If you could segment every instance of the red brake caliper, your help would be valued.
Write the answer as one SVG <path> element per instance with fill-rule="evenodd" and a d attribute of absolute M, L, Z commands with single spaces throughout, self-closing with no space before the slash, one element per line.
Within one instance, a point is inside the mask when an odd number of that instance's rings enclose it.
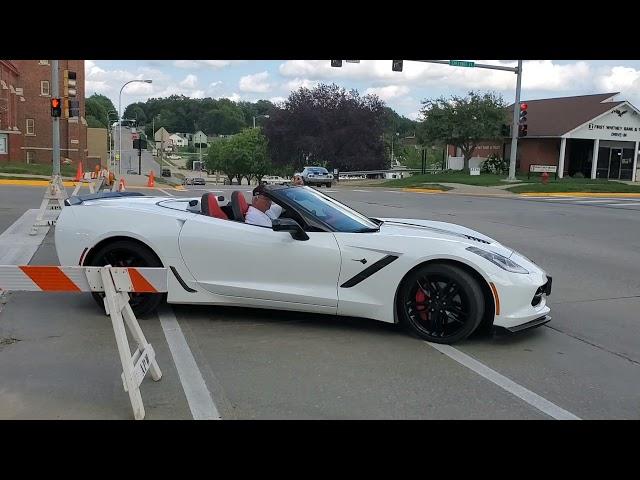
<path fill-rule="evenodd" d="M 415 297 L 416 303 L 416 309 L 419 313 L 421 320 L 426 321 L 428 317 L 427 307 L 425 303 L 428 298 L 421 288 L 419 288 L 416 293 Z"/>

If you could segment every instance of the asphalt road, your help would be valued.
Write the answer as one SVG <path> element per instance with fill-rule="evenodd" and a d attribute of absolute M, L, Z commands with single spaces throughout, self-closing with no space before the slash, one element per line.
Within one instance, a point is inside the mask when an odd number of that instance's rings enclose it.
<path fill-rule="evenodd" d="M 424 218 L 456 223 L 481 231 L 531 258 L 555 278 L 550 301 L 552 321 L 543 327 L 513 335 L 475 336 L 454 348 L 562 410 L 584 419 L 640 419 L 640 317 L 640 202 L 615 198 L 598 203 L 577 198 L 560 200 L 482 197 L 450 194 L 422 194 L 370 188 L 347 189 L 339 187 L 326 192 L 368 215 Z M 223 419 L 307 418 L 322 419 L 550 419 L 549 414 L 536 407 L 531 395 L 518 398 L 493 377 L 493 381 L 392 325 L 361 319 L 260 310 L 175 305 L 171 306 L 219 413 Z M 109 321 L 88 295 L 12 293 L 0 319 L 0 361 L 0 418 L 131 418 L 130 407 L 119 377 L 119 366 Z M 165 377 L 159 383 L 146 379 L 141 388 L 148 418 L 193 418 L 160 323 L 152 317 L 141 324 L 156 352 Z M 39 188 L 0 187 L 0 229 L 4 230 L 28 208 L 37 208 L 43 191 Z M 31 263 L 57 263 L 51 232 Z M 162 187 L 162 191 L 144 193 L 194 196 L 202 194 L 202 187 L 186 193 Z M 224 194 L 238 186 L 209 188 Z"/>

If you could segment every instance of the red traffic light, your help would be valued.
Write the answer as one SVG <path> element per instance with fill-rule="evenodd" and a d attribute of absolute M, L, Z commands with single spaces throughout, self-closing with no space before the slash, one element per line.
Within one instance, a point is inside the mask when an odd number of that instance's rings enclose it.
<path fill-rule="evenodd" d="M 54 108 L 59 108 L 60 106 L 60 99 L 58 98 L 52 98 L 51 101 L 51 107 Z"/>
<path fill-rule="evenodd" d="M 521 103 L 520 108 L 520 110 L 525 111 L 526 111 L 528 107 L 527 103 Z"/>

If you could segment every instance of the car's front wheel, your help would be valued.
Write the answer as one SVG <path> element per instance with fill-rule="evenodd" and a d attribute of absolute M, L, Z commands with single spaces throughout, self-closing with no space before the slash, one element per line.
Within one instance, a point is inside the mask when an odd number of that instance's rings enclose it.
<path fill-rule="evenodd" d="M 476 329 L 481 322 L 485 309 L 483 293 L 479 284 L 471 275 L 460 268 L 449 264 L 437 263 L 425 265 L 412 272 L 403 280 L 398 293 L 398 315 L 403 325 L 412 333 L 431 342 L 449 344 L 465 339 Z"/>
<path fill-rule="evenodd" d="M 139 243 L 127 240 L 118 240 L 104 246 L 92 256 L 90 263 L 93 266 L 104 266 L 109 264 L 115 267 L 163 267 L 162 263 L 152 251 Z M 130 298 L 129 303 L 134 313 L 137 317 L 145 315 L 155 310 L 166 297 L 165 293 L 129 293 Z M 93 296 L 99 306 L 104 307 L 104 293 L 93 293 Z"/>

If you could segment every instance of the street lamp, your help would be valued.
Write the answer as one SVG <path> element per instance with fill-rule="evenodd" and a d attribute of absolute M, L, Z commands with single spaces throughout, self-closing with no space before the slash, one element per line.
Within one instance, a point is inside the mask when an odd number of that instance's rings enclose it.
<path fill-rule="evenodd" d="M 112 139 L 111 130 L 110 119 L 112 114 L 115 114 L 117 116 L 118 113 L 114 110 L 112 110 L 107 112 L 107 122 L 108 144 L 108 156 L 109 160 L 108 165 L 110 169 L 114 166 L 113 163 L 111 148 Z"/>
<path fill-rule="evenodd" d="M 268 115 L 259 115 L 257 116 L 253 116 L 253 127 L 255 130 L 256 126 L 256 118 L 261 118 L 261 117 L 269 119 L 271 117 Z"/>
<path fill-rule="evenodd" d="M 143 80 L 132 80 L 127 82 L 121 87 L 119 95 L 119 155 L 119 174 L 122 174 L 121 168 L 122 162 L 122 139 L 121 128 L 122 122 L 121 101 L 122 91 L 128 84 L 136 82 L 145 83 L 152 83 L 152 80 L 148 79 Z"/>

